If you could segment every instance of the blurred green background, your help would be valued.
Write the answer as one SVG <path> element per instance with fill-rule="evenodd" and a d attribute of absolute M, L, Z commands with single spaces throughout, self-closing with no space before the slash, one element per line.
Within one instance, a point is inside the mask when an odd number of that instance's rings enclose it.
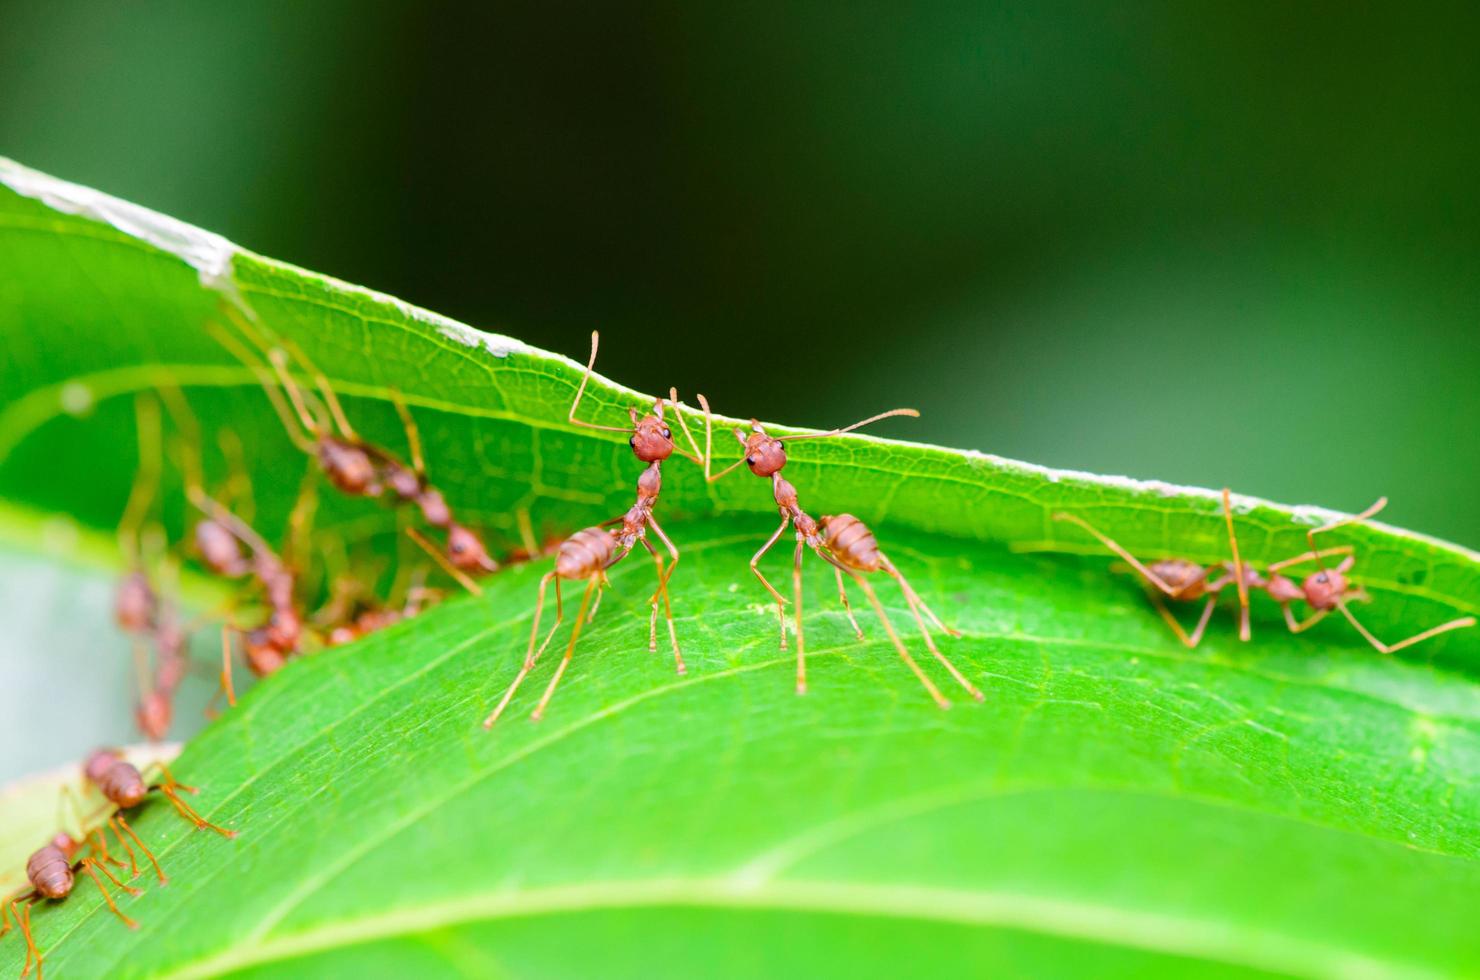
<path fill-rule="evenodd" d="M 1356 509 L 1388 493 L 1390 521 L 1479 546 L 1480 196 L 1480 6 L 1364 8 L 1346 4 L 1040 4 L 1017 9 L 984 4 L 492 5 L 473 14 L 450 4 L 50 2 L 0 4 L 0 153 L 218 231 L 247 246 L 581 358 L 592 327 L 604 330 L 602 371 L 644 390 L 705 391 L 721 411 L 829 426 L 902 403 L 924 410 L 911 436 L 1059 466 L 1236 489 L 1277 499 Z"/>

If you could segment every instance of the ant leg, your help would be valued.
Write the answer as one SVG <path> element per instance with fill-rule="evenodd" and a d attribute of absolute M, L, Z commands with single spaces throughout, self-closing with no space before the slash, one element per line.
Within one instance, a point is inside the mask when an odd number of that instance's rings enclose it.
<path fill-rule="evenodd" d="M 649 515 L 648 524 L 669 551 L 671 558 L 660 584 L 666 620 L 674 653 L 677 673 L 682 674 L 686 673 L 686 666 L 682 658 L 671 608 L 671 601 L 668 584 L 680 559 L 679 551 L 657 522 Z"/>
<path fill-rule="evenodd" d="M 1360 623 L 1344 602 L 1338 602 L 1337 609 L 1370 644 L 1381 653 L 1390 654 L 1450 630 L 1473 626 L 1477 623 L 1474 617 L 1462 617 L 1428 629 L 1392 645 L 1384 644 Z"/>
<path fill-rule="evenodd" d="M 896 650 L 902 659 L 938 706 L 942 709 L 949 709 L 950 703 L 924 673 L 902 642 L 893 628 L 882 605 L 867 579 L 850 569 L 849 573 L 863 590 Z"/>
<path fill-rule="evenodd" d="M 656 624 L 658 609 L 658 603 L 660 596 L 666 594 L 663 587 L 664 577 L 664 563 L 662 557 L 644 537 L 640 539 L 643 546 L 650 554 L 655 562 L 658 581 L 658 587 L 649 599 L 650 609 L 649 653 L 655 652 L 657 643 Z"/>
<path fill-rule="evenodd" d="M 1160 596 L 1151 592 L 1150 597 L 1151 603 L 1166 623 L 1189 650 L 1197 645 L 1202 639 L 1202 625 L 1197 628 L 1196 637 L 1188 637 L 1187 632 L 1168 608 Z M 1205 624 L 1212 612 L 1212 606 L 1217 600 L 1208 599 L 1208 607 L 1203 610 L 1202 622 Z"/>
<path fill-rule="evenodd" d="M 123 913 L 114 902 L 111 896 L 94 869 L 102 870 L 104 874 L 124 891 L 135 896 L 142 894 L 141 890 L 125 885 L 120 882 L 102 865 L 90 858 L 84 858 L 78 864 L 79 869 L 86 873 L 92 878 L 110 910 L 130 929 L 138 929 L 138 923 Z"/>
<path fill-rule="evenodd" d="M 580 608 L 574 620 L 572 635 L 565 654 L 540 701 L 531 715 L 531 720 L 536 721 L 541 719 L 555 691 L 557 686 L 570 662 L 583 625 L 584 618 L 591 599 L 592 591 L 597 587 L 598 579 L 593 575 L 585 591 Z"/>
<path fill-rule="evenodd" d="M 865 636 L 854 616 L 846 592 L 842 571 L 840 567 L 834 566 L 840 601 L 858 639 L 863 640 Z"/>
<path fill-rule="evenodd" d="M 1282 603 L 1282 611 L 1290 632 L 1297 634 L 1303 632 L 1323 620 L 1330 613 L 1329 609 L 1318 610 L 1305 620 L 1297 622 L 1290 607 L 1290 603 Z"/>
<path fill-rule="evenodd" d="M 33 957 L 35 961 L 37 972 L 37 980 L 42 980 L 42 958 L 31 931 L 30 913 L 34 897 L 27 900 L 27 904 L 22 908 L 17 908 L 20 900 L 16 900 L 11 903 L 12 911 L 21 930 L 27 947 L 26 961 L 20 977 L 24 978 L 29 974 Z"/>
<path fill-rule="evenodd" d="M 796 545 L 793 570 L 794 613 L 796 632 L 797 673 L 796 675 L 796 693 L 803 696 L 806 692 L 806 684 L 804 650 L 803 613 L 802 562 L 805 542 L 799 539 Z"/>
<path fill-rule="evenodd" d="M 292 409 L 284 400 L 272 373 L 253 357 L 236 338 L 215 323 L 208 322 L 206 326 L 215 339 L 253 372 L 279 417 L 290 440 L 299 450 L 308 453 L 316 453 L 315 439 L 324 427 L 321 422 L 310 415 L 301 403 L 296 384 L 290 383 L 286 386 L 292 400 Z M 240 315 L 228 310 L 229 315 L 239 330 L 249 337 L 262 354 L 266 357 L 266 341 L 252 329 Z"/>
<path fill-rule="evenodd" d="M 139 532 L 151 503 L 158 491 L 159 476 L 162 469 L 162 437 L 159 405 L 157 401 L 140 394 L 135 398 L 135 408 L 139 463 L 118 528 L 120 550 L 137 569 L 143 561 Z"/>
<path fill-rule="evenodd" d="M 230 640 L 230 626 L 223 622 L 222 629 L 222 668 L 220 676 L 220 692 L 224 691 L 229 707 L 236 707 L 236 702 L 232 674 L 232 646 Z M 214 704 L 215 696 L 213 695 L 212 704 Z"/>
<path fill-rule="evenodd" d="M 1232 517 L 1231 496 L 1229 489 L 1225 487 L 1222 492 L 1223 509 L 1229 537 L 1230 548 L 1233 564 L 1233 571 L 1240 607 L 1239 632 L 1240 641 L 1248 642 L 1251 638 L 1249 593 L 1242 560 L 1240 554 Z"/>
<path fill-rule="evenodd" d="M 182 817 L 195 825 L 196 829 L 207 829 L 229 839 L 236 838 L 237 831 L 223 828 L 205 819 L 179 796 L 177 789 L 182 787 L 170 784 L 165 784 L 158 787 L 159 791 L 171 802 Z"/>
<path fill-rule="evenodd" d="M 165 778 L 163 784 L 172 789 L 182 790 L 191 794 L 198 794 L 198 788 L 180 783 L 173 775 L 165 763 L 160 762 L 156 764 Z"/>
<path fill-rule="evenodd" d="M 610 585 L 609 581 L 603 573 L 595 595 L 595 598 L 590 611 L 586 619 L 588 625 L 593 624 L 605 591 Z"/>
<path fill-rule="evenodd" d="M 516 520 L 522 545 L 529 560 L 532 560 L 539 556 L 540 548 L 533 530 L 530 513 L 527 508 L 521 507 L 516 510 Z"/>
<path fill-rule="evenodd" d="M 1289 567 L 1311 561 L 1319 562 L 1322 558 L 1340 555 L 1351 555 L 1355 549 L 1351 546 L 1346 545 L 1308 552 L 1273 563 L 1267 567 L 1267 571 L 1271 573 L 1277 572 Z"/>
<path fill-rule="evenodd" d="M 391 396 L 406 435 L 412 468 L 419 477 L 425 477 L 425 466 L 421 441 L 418 428 L 399 390 L 391 389 Z"/>
<path fill-rule="evenodd" d="M 419 531 L 415 528 L 408 526 L 406 530 L 408 535 L 451 577 L 455 580 L 466 590 L 476 596 L 482 596 L 483 590 L 472 578 L 452 564 L 441 551 Z"/>
<path fill-rule="evenodd" d="M 125 862 L 112 856 L 108 847 L 105 833 L 102 828 L 95 828 L 88 835 L 92 847 L 103 862 L 113 864 L 119 867 L 123 867 Z M 136 875 L 136 869 L 130 873 Z"/>
<path fill-rule="evenodd" d="M 787 527 L 790 521 L 790 517 L 783 517 L 781 524 L 776 531 L 770 538 L 755 554 L 750 561 L 750 568 L 752 572 L 761 582 L 777 603 L 778 619 L 780 630 L 780 651 L 787 651 L 785 620 L 784 599 L 759 570 L 758 563 L 761 557 L 775 544 Z"/>
<path fill-rule="evenodd" d="M 552 570 L 542 577 L 531 628 L 529 648 L 520 671 L 495 708 L 483 722 L 485 729 L 491 728 L 508 704 L 549 643 L 563 618 L 563 607 L 561 602 L 560 581 L 557 572 Z M 556 605 L 556 615 L 554 624 L 536 652 L 535 647 L 547 589 L 552 579 L 555 583 Z"/>
<path fill-rule="evenodd" d="M 154 872 L 160 881 L 161 888 L 170 883 L 170 879 L 164 875 L 164 871 L 154 854 L 132 829 L 121 813 L 107 821 L 108 825 L 125 847 L 129 848 L 129 860 L 130 870 L 138 876 L 138 870 L 133 867 L 133 848 L 129 846 L 129 838 L 139 845 L 139 850 L 144 851 L 144 855 L 154 867 Z M 124 833 L 130 836 L 124 839 Z"/>
<path fill-rule="evenodd" d="M 984 694 L 962 674 L 954 664 L 937 647 L 921 613 L 922 603 L 899 571 L 885 558 L 882 563 L 885 570 L 900 586 L 910 610 L 920 629 L 928 650 L 947 670 L 962 688 L 966 690 L 976 701 L 984 701 Z M 952 636 L 960 636 L 953 632 Z"/>
<path fill-rule="evenodd" d="M 1195 648 L 1200 642 L 1216 605 L 1216 596 L 1210 596 L 1205 604 L 1196 626 L 1190 638 L 1189 646 Z"/>
<path fill-rule="evenodd" d="M 1054 521 L 1070 521 L 1084 528 L 1110 550 L 1125 561 L 1150 584 L 1168 596 L 1175 595 L 1175 590 L 1111 538 L 1101 532 L 1087 521 L 1075 515 L 1063 512 L 1052 514 Z"/>
<path fill-rule="evenodd" d="M 883 566 L 886 572 L 896 580 L 910 601 L 921 609 L 925 614 L 941 631 L 954 638 L 960 638 L 961 634 L 956 630 L 944 624 L 912 587 L 907 580 L 887 558 L 883 558 Z"/>

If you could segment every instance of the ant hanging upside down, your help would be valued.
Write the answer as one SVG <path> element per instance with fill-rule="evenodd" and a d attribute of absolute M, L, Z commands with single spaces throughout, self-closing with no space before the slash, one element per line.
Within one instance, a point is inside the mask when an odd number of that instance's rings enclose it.
<path fill-rule="evenodd" d="M 1448 631 L 1476 625 L 1475 617 L 1461 617 L 1430 628 L 1390 645 L 1380 640 L 1355 616 L 1348 604 L 1369 599 L 1366 592 L 1346 578 L 1357 561 L 1349 545 L 1319 549 L 1315 536 L 1371 518 L 1388 503 L 1384 497 L 1360 514 L 1335 520 L 1306 531 L 1308 552 L 1270 564 L 1262 574 L 1241 558 L 1233 522 L 1230 490 L 1222 490 L 1223 513 L 1228 532 L 1231 560 L 1207 566 L 1182 558 L 1166 558 L 1145 565 L 1113 539 L 1079 516 L 1061 512 L 1053 515 L 1054 520 L 1071 522 L 1083 528 L 1128 564 L 1150 588 L 1148 594 L 1161 617 L 1185 646 L 1193 649 L 1201 642 L 1220 593 L 1232 584 L 1238 593 L 1241 640 L 1250 640 L 1249 593 L 1262 590 L 1279 605 L 1290 633 L 1302 633 L 1335 611 L 1344 617 L 1372 647 L 1387 655 Z M 1177 602 L 1205 602 L 1191 635 L 1182 627 L 1162 598 Z M 1283 574 L 1285 569 L 1314 561 L 1318 568 L 1298 584 Z M 1297 619 L 1292 606 L 1302 601 L 1313 611 L 1304 620 Z M 1325 568 L 1324 559 L 1343 556 L 1335 568 Z"/>

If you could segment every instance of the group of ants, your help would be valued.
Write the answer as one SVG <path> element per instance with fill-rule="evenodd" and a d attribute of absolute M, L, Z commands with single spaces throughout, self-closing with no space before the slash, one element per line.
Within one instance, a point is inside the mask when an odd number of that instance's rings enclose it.
<path fill-rule="evenodd" d="M 745 454 L 718 472 L 713 472 L 713 416 L 704 395 L 697 396 L 706 421 L 702 452 L 685 419 L 674 388 L 645 412 L 629 406 L 627 425 L 606 425 L 576 418 L 595 361 L 599 336 L 593 332 L 590 358 L 566 418 L 574 426 L 625 434 L 634 456 L 645 465 L 637 480 L 635 503 L 624 514 L 575 533 L 552 547 L 539 547 L 523 514 L 524 548 L 507 555 L 504 565 L 554 554 L 554 567 L 540 579 L 527 650 L 517 673 L 483 724 L 491 729 L 548 647 L 564 618 L 561 582 L 586 582 L 567 647 L 530 718 L 542 718 L 573 655 L 583 626 L 594 620 L 610 568 L 641 545 L 656 563 L 656 585 L 649 599 L 649 651 L 656 651 L 660 609 L 665 619 L 677 672 L 686 672 L 668 592 L 680 552 L 655 518 L 663 462 L 675 454 L 702 467 L 706 481 L 716 481 L 742 465 L 770 483 L 781 523 L 749 561 L 750 569 L 776 605 L 782 652 L 788 648 L 787 599 L 762 572 L 758 563 L 791 527 L 795 535 L 791 598 L 798 695 L 807 692 L 801 563 L 808 548 L 833 569 L 842 609 L 858 639 L 865 638 L 848 602 L 847 581 L 861 588 L 897 654 L 940 709 L 951 704 L 901 641 L 867 576 L 880 571 L 895 581 L 931 655 L 968 695 L 980 702 L 985 696 L 940 649 L 930 629 L 958 638 L 926 604 L 859 518 L 846 514 L 815 519 L 802 509 L 796 488 L 782 476 L 789 441 L 837 436 L 892 416 L 919 416 L 914 409 L 894 409 L 828 432 L 773 436 L 757 420 L 733 431 Z M 187 670 L 190 626 L 182 622 L 164 579 L 170 579 L 157 524 L 141 531 L 159 480 L 161 403 L 180 433 L 178 454 L 187 498 L 195 515 L 193 553 L 211 574 L 245 583 L 264 616 L 253 625 L 223 622 L 219 696 L 236 705 L 232 673 L 237 640 L 249 671 L 263 678 L 303 653 L 348 642 L 415 615 L 440 595 L 424 586 L 425 568 L 391 588 L 395 601 L 377 602 L 337 581 L 320 609 L 304 611 L 300 569 L 253 529 L 238 499 L 234 509 L 206 491 L 199 451 L 199 426 L 179 389 L 164 385 L 138 406 L 140 467 L 120 525 L 120 542 L 131 568 L 115 595 L 115 621 L 134 638 L 138 678 L 137 725 L 153 741 L 163 738 L 172 721 L 174 695 Z M 468 591 L 482 594 L 476 578 L 500 568 L 477 532 L 458 522 L 443 495 L 428 479 L 417 427 L 400 396 L 393 397 L 407 438 L 410 463 L 358 435 L 325 375 L 287 338 L 269 339 L 253 318 L 223 304 L 224 319 L 208 325 L 213 336 L 252 370 L 292 440 L 336 491 L 410 510 L 444 538 L 440 547 L 411 525 L 406 532 L 444 572 Z M 1386 502 L 1307 531 L 1308 551 L 1257 569 L 1240 557 L 1228 489 L 1221 495 L 1230 559 L 1209 565 L 1178 557 L 1144 563 L 1084 518 L 1067 512 L 1052 515 L 1087 531 L 1142 579 L 1154 607 L 1185 647 L 1198 646 L 1221 594 L 1231 586 L 1237 593 L 1240 640 L 1250 640 L 1250 594 L 1261 590 L 1279 605 L 1291 633 L 1301 633 L 1336 611 L 1380 653 L 1391 653 L 1447 631 L 1475 625 L 1474 617 L 1458 618 L 1387 645 L 1358 621 L 1349 604 L 1369 597 L 1347 577 L 1357 559 L 1351 546 L 1318 548 L 1317 535 L 1371 518 Z M 115 903 L 100 876 L 131 896 L 142 894 L 109 867 L 139 876 L 137 847 L 164 886 L 167 876 L 124 815 L 158 794 L 192 825 L 233 839 L 237 832 L 209 822 L 180 797 L 197 790 L 178 782 L 162 762 L 140 770 L 117 749 L 99 749 L 86 759 L 82 776 L 104 802 L 89 815 L 68 786 L 62 792 L 81 833 L 63 830 L 31 856 L 25 868 L 29 886 L 0 904 L 0 937 L 18 923 L 28 949 L 22 977 L 43 967 L 29 919 L 34 903 L 66 899 L 81 872 L 94 879 L 109 909 L 129 928 L 138 927 Z M 307 482 L 289 518 L 287 548 L 297 554 L 314 497 Z M 1203 603 L 1189 633 L 1166 603 Z M 555 621 L 540 639 L 545 599 L 554 584 Z M 1317 567 L 1297 583 L 1285 570 L 1312 563 Z M 688 448 L 676 444 L 667 413 L 679 424 Z M 1298 602 L 1310 610 L 1302 620 L 1293 609 Z"/>

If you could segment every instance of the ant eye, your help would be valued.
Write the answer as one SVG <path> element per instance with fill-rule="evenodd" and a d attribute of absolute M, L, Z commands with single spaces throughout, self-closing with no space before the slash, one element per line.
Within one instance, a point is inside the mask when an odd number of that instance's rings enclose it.
<path fill-rule="evenodd" d="M 752 465 L 756 465 L 759 460 L 758 456 L 752 455 L 746 457 L 747 464 Z"/>
<path fill-rule="evenodd" d="M 671 438 L 671 432 L 669 428 L 665 427 L 661 431 L 663 438 L 667 439 Z"/>
<path fill-rule="evenodd" d="M 629 438 L 629 445 L 635 447 L 637 441 L 637 437 L 638 436 L 634 435 Z"/>

